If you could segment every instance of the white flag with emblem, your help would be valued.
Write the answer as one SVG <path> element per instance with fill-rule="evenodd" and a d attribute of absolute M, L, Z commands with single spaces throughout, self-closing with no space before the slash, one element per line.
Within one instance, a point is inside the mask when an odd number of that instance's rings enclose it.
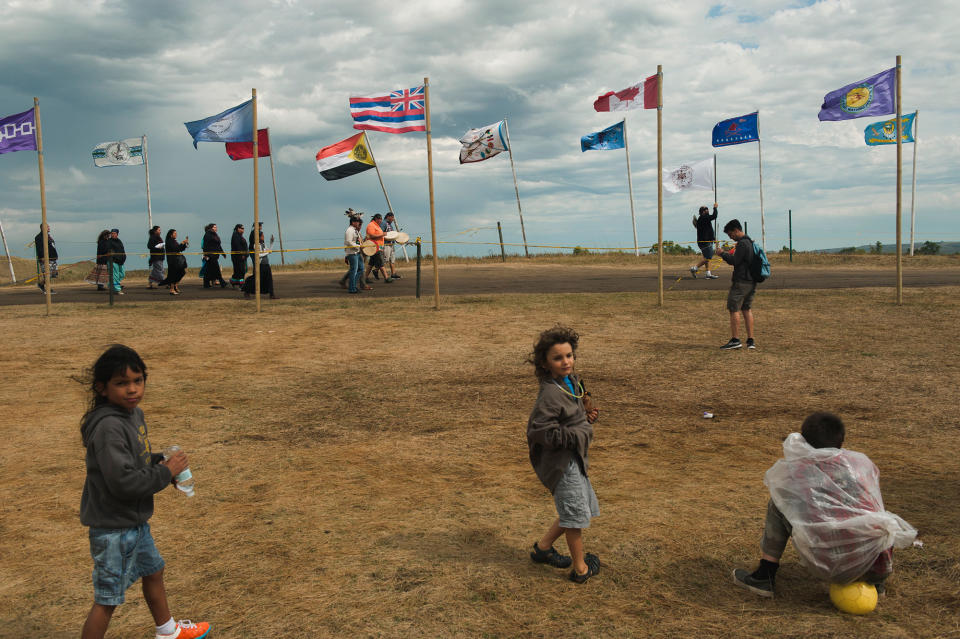
<path fill-rule="evenodd" d="M 712 190 L 714 185 L 713 158 L 709 158 L 695 163 L 685 163 L 674 169 L 663 169 L 662 180 L 664 190 L 670 193 L 678 193 L 685 190 Z"/>
<path fill-rule="evenodd" d="M 95 164 L 97 167 L 109 166 L 140 165 L 144 164 L 142 138 L 138 137 L 102 143 L 97 145 L 92 152 Z"/>

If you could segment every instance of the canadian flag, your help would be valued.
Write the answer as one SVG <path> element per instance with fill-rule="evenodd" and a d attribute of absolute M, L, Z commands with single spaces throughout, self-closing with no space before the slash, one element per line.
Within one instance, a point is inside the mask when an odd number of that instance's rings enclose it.
<path fill-rule="evenodd" d="M 599 112 L 618 111 L 640 108 L 651 109 L 658 108 L 657 74 L 647 78 L 641 83 L 636 84 L 620 91 L 611 91 L 598 97 L 594 103 L 595 110 Z M 642 104 L 638 99 L 642 91 Z"/>

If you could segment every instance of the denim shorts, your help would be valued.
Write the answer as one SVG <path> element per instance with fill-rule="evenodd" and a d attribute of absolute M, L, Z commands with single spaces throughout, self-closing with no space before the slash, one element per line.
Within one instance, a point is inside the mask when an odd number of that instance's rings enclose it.
<path fill-rule="evenodd" d="M 155 546 L 148 522 L 135 527 L 120 529 L 107 529 L 90 527 L 89 531 L 90 549 L 94 564 L 92 576 L 94 588 L 94 601 L 99 604 L 113 606 L 124 603 L 126 590 L 142 577 L 154 574 L 163 569 L 165 564 Z"/>
<path fill-rule="evenodd" d="M 713 242 L 698 242 L 699 248 L 704 258 L 709 260 L 713 258 L 714 252 L 714 246 Z"/>
<path fill-rule="evenodd" d="M 558 514 L 560 528 L 575 528 L 580 529 L 589 527 L 591 518 L 599 515 L 598 501 L 588 477 L 583 475 L 576 460 L 570 461 L 554 491 L 554 499 Z"/>

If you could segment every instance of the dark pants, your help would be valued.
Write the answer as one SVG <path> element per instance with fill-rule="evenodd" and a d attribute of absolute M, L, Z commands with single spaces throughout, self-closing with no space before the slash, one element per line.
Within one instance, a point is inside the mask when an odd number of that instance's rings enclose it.
<path fill-rule="evenodd" d="M 223 279 L 218 257 L 211 257 L 206 262 L 206 266 L 204 274 L 203 285 L 205 288 L 210 287 L 211 283 L 216 282 L 220 283 L 222 286 L 226 284 Z"/>
<path fill-rule="evenodd" d="M 264 294 L 275 295 L 274 290 L 272 276 L 272 271 L 269 263 L 261 263 L 260 268 L 260 293 Z M 242 290 L 246 293 L 253 294 L 255 291 L 254 275 L 246 277 Z"/>
<path fill-rule="evenodd" d="M 231 258 L 233 266 L 233 273 L 230 280 L 232 284 L 238 285 L 242 285 L 244 281 L 247 268 L 246 261 L 246 256 L 234 254 Z"/>

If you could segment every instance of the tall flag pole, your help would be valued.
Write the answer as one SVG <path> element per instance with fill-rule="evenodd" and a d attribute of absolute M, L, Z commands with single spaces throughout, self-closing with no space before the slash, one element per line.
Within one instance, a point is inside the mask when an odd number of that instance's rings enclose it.
<path fill-rule="evenodd" d="M 716 162 L 717 156 L 715 152 L 713 155 L 714 191 L 714 201 L 715 205 L 718 201 L 717 194 L 717 175 Z M 716 241 L 718 225 L 718 221 L 716 218 L 714 221 L 714 227 L 715 243 Z"/>
<path fill-rule="evenodd" d="M 522 216 L 522 212 L 518 188 L 518 184 L 512 152 L 512 143 L 509 137 L 509 131 L 506 118 L 503 119 L 505 133 L 507 141 L 507 148 L 509 154 L 515 189 L 515 193 L 517 201 L 519 218 L 520 219 L 522 236 L 524 245 L 525 256 L 529 258 L 529 252 L 528 250 L 524 224 Z"/>
<path fill-rule="evenodd" d="M 252 126 L 253 182 L 253 200 L 254 222 L 253 227 L 255 250 L 255 262 L 253 266 L 254 274 L 254 282 L 256 305 L 256 311 L 258 314 L 261 310 L 260 279 L 260 262 L 261 258 L 259 237 L 260 235 L 259 218 L 258 195 L 258 154 L 259 156 L 257 125 L 257 98 L 256 89 L 252 88 Z"/>
<path fill-rule="evenodd" d="M 439 311 L 439 277 L 436 232 L 434 197 L 434 190 L 432 166 L 432 142 L 430 118 L 429 85 L 429 78 L 425 76 L 424 81 L 425 125 L 427 148 L 429 199 L 433 261 L 435 309 Z"/>
<path fill-rule="evenodd" d="M 897 287 L 897 304 L 902 306 L 902 231 L 901 227 L 902 207 L 901 197 L 902 193 L 902 132 L 901 109 L 901 55 L 896 55 L 896 134 L 897 148 L 896 159 L 897 163 L 896 172 L 896 248 L 897 258 L 896 265 Z"/>
<path fill-rule="evenodd" d="M 34 119 L 36 134 L 41 202 L 41 233 L 43 237 L 43 257 L 46 306 L 47 315 L 51 315 L 51 285 L 49 255 L 49 239 L 46 204 L 44 164 L 41 123 L 39 111 L 39 99 L 34 96 Z"/>
<path fill-rule="evenodd" d="M 761 245 L 766 252 L 765 235 L 765 224 L 764 209 L 763 194 L 762 169 L 761 138 L 759 134 L 759 108 L 757 111 L 757 133 L 758 155 L 759 187 L 761 220 Z"/>
<path fill-rule="evenodd" d="M 663 222 L 662 218 L 663 198 L 662 174 L 663 170 L 662 151 L 662 111 L 663 107 L 662 86 L 663 80 L 662 65 L 657 65 L 657 174 L 658 219 L 658 306 L 662 307 L 664 303 L 663 274 Z"/>
<path fill-rule="evenodd" d="M 148 228 L 153 229 L 152 218 L 151 198 L 150 189 L 150 182 L 147 151 L 147 138 L 146 134 L 142 134 L 142 147 L 145 170 L 146 190 L 148 221 Z"/>
<path fill-rule="evenodd" d="M 914 239 L 915 217 L 916 184 L 917 164 L 917 149 L 918 143 L 917 129 L 918 109 L 914 115 L 912 128 L 914 141 L 913 158 L 913 170 L 911 200 L 911 218 L 910 241 L 910 256 L 914 256 Z"/>
<path fill-rule="evenodd" d="M 628 139 L 626 121 L 626 115 L 623 120 L 623 127 L 624 145 L 625 151 L 629 193 L 631 217 L 634 243 L 635 252 L 635 256 L 639 257 L 639 253 L 634 207 L 634 201 L 632 183 L 632 175 L 630 165 L 630 160 Z"/>
<path fill-rule="evenodd" d="M 282 233 L 279 213 L 278 194 L 275 173 L 272 148 L 269 156 L 275 203 L 275 208 L 278 227 L 278 235 L 280 244 L 281 264 L 285 264 L 284 251 L 282 237 Z M 269 138 L 269 127 L 266 128 L 268 140 Z"/>

